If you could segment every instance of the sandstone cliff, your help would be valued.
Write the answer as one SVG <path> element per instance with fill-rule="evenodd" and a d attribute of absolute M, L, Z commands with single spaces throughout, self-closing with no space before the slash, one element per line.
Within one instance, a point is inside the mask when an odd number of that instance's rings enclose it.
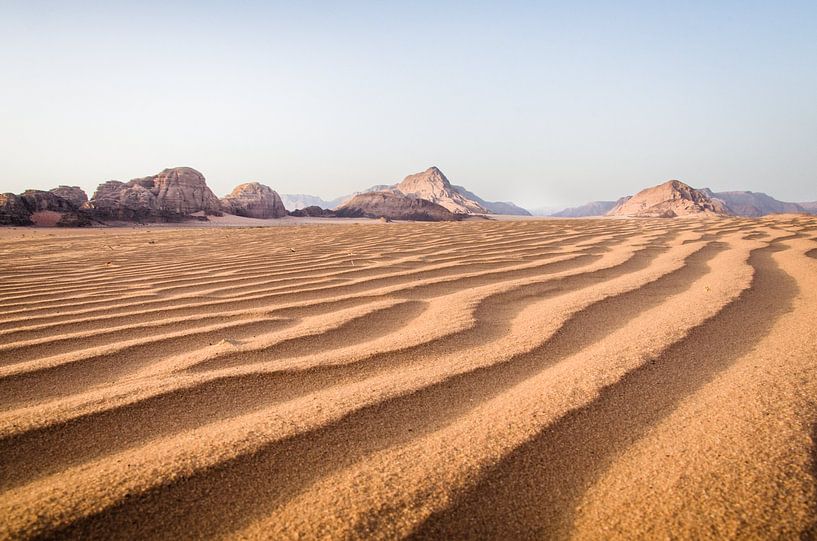
<path fill-rule="evenodd" d="M 132 180 L 128 182 L 108 181 L 98 187 L 91 200 L 95 215 L 100 219 L 128 221 L 176 221 L 184 219 L 193 213 L 200 212 L 217 215 L 221 213 L 221 203 L 208 187 L 202 174 L 192 168 L 180 167 L 165 170 L 156 175 Z"/>

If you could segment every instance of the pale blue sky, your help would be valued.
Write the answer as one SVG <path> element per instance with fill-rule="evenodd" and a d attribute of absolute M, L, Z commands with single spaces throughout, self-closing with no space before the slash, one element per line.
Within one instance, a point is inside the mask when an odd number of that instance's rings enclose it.
<path fill-rule="evenodd" d="M 528 207 L 579 203 L 594 199 L 612 199 L 674 177 L 701 188 L 762 190 L 784 200 L 817 200 L 817 2 L 290 2 L 56 2 L 0 0 L 0 192 L 78 183 L 89 191 L 107 179 L 129 180 L 182 164 L 200 169 L 218 196 L 243 181 L 258 180 L 283 193 L 311 193 L 329 198 L 376 184 L 394 182 L 409 174 L 437 164 L 451 179 L 488 199 L 509 199 Z"/>

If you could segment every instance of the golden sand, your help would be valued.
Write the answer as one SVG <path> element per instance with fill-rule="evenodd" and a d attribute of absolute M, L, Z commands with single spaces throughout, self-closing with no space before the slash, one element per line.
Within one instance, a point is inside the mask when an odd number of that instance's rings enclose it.
<path fill-rule="evenodd" d="M 0 231 L 0 538 L 66 537 L 71 538 L 492 538 L 497 539 L 816 538 L 817 528 L 817 218 L 780 216 L 756 220 L 551 220 L 307 225 L 269 228 L 7 229 Z"/>

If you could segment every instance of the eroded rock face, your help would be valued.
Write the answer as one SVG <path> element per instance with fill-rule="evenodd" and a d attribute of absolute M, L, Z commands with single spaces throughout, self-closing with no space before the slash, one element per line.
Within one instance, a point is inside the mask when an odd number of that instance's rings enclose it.
<path fill-rule="evenodd" d="M 607 214 L 611 216 L 653 217 L 669 218 L 678 216 L 703 215 L 729 215 L 733 214 L 726 204 L 719 199 L 710 197 L 704 190 L 697 190 L 678 180 L 671 180 L 657 186 L 643 190 L 630 198 L 621 201 Z"/>
<path fill-rule="evenodd" d="M 69 212 L 78 210 L 79 206 L 64 198 L 49 191 L 35 190 L 27 190 L 19 196 L 31 213 L 42 211 L 65 212 Z"/>
<path fill-rule="evenodd" d="M 95 216 L 104 220 L 137 221 L 176 221 L 184 219 L 197 212 L 216 215 L 221 213 L 219 200 L 207 186 L 203 175 L 192 168 L 180 167 L 181 168 L 166 169 L 157 175 L 134 179 L 125 183 L 118 181 L 108 181 L 98 187 L 91 200 Z"/>
<path fill-rule="evenodd" d="M 93 221 L 90 209 L 88 208 L 87 197 L 82 189 L 69 187 L 61 187 L 50 191 L 34 190 L 27 190 L 20 195 L 20 199 L 30 213 L 30 218 L 34 225 L 43 226 L 80 227 L 92 225 Z"/>
<path fill-rule="evenodd" d="M 448 221 L 460 219 L 463 215 L 453 213 L 443 206 L 427 200 L 398 193 L 382 191 L 359 194 L 336 209 L 336 216 L 341 217 L 349 217 L 386 218 L 392 220 L 440 221 Z"/>
<path fill-rule="evenodd" d="M 62 186 L 49 190 L 49 192 L 68 201 L 77 208 L 87 208 L 89 201 L 87 195 L 80 187 L 60 185 Z"/>
<path fill-rule="evenodd" d="M 32 225 L 31 212 L 20 197 L 11 193 L 0 194 L 0 225 L 4 225 L 23 226 Z"/>
<path fill-rule="evenodd" d="M 162 211 L 182 215 L 187 215 L 201 211 L 212 214 L 218 214 L 220 210 L 220 201 L 206 184 L 204 176 L 200 172 L 188 167 L 180 167 L 164 170 L 152 178 L 153 184 L 152 191 L 157 199 L 158 208 Z"/>
<path fill-rule="evenodd" d="M 91 200 L 96 216 L 104 220 L 139 221 L 151 220 L 159 218 L 161 214 L 158 207 L 158 202 L 153 192 L 135 180 L 127 183 L 112 180 L 99 185 Z"/>
<path fill-rule="evenodd" d="M 423 199 L 442 206 L 455 214 L 487 214 L 491 212 L 475 201 L 468 198 L 456 190 L 442 172 L 436 167 L 432 167 L 423 172 L 407 176 L 394 188 L 404 194 Z"/>
<path fill-rule="evenodd" d="M 220 200 L 221 210 L 227 213 L 246 217 L 267 219 L 268 218 L 278 218 L 288 215 L 281 199 L 277 193 L 268 186 L 255 182 L 240 184 L 227 196 Z"/>

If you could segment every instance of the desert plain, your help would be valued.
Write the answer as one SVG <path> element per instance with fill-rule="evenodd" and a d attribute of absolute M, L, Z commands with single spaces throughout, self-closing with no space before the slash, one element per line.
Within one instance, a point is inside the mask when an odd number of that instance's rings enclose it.
<path fill-rule="evenodd" d="M 782 215 L 762 218 L 618 219 L 316 224 L 261 228 L 130 227 L 77 230 L 6 228 L 0 231 L 0 539 L 30 538 L 499 539 L 817 538 L 817 217 Z"/>

